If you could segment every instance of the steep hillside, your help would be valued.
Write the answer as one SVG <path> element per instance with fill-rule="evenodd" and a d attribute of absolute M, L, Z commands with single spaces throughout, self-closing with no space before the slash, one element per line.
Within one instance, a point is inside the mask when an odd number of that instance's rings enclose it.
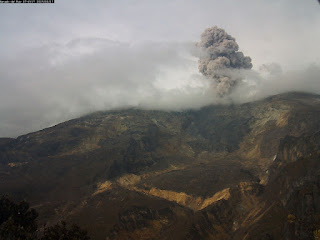
<path fill-rule="evenodd" d="M 287 93 L 247 104 L 210 106 L 197 110 L 177 112 L 152 111 L 133 109 L 95 113 L 14 139 L 0 139 L 0 192 L 28 200 L 40 213 L 40 222 L 53 223 L 64 218 L 88 229 L 93 239 L 295 239 L 311 239 L 320 227 L 319 182 L 320 167 L 319 163 L 320 145 L 320 96 L 301 93 Z"/>

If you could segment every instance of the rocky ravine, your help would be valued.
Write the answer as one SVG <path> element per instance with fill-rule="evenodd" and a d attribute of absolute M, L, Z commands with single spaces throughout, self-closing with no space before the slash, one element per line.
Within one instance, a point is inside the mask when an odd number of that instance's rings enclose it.
<path fill-rule="evenodd" d="M 260 101 L 241 105 L 209 106 L 198 110 L 179 112 L 145 111 L 134 109 L 96 113 L 13 139 L 0 139 L 0 193 L 8 193 L 18 199 L 25 198 L 40 212 L 40 222 L 53 223 L 62 219 L 75 222 L 88 229 L 93 239 L 313 239 L 320 227 L 319 223 L 319 170 L 320 96 L 300 93 L 289 93 L 271 97 Z"/>

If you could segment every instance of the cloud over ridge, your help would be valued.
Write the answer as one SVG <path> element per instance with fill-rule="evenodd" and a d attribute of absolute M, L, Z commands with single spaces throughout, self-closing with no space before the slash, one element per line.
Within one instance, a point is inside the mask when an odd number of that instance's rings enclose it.
<path fill-rule="evenodd" d="M 251 59 L 240 52 L 234 38 L 218 28 L 213 29 L 214 33 L 210 29 L 202 37 L 199 49 L 194 42 L 144 42 L 133 44 L 101 38 L 79 38 L 64 44 L 50 44 L 24 51 L 13 57 L 0 57 L 0 111 L 1 115 L 0 136 L 16 136 L 50 126 L 54 124 L 92 112 L 100 110 L 134 107 L 146 109 L 169 110 L 179 110 L 199 108 L 206 105 L 214 104 L 241 103 L 251 101 L 274 94 L 289 91 L 304 91 L 316 93 L 320 93 L 319 81 L 320 71 L 319 66 L 315 64 L 304 70 L 292 72 L 283 72 L 280 65 L 275 63 L 265 64 L 257 71 L 252 69 Z M 210 34 L 218 34 L 222 40 L 218 45 L 211 38 Z"/>

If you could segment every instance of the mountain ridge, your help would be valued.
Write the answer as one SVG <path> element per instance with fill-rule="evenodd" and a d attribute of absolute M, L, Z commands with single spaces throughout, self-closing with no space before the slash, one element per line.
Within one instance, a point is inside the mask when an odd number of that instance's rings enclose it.
<path fill-rule="evenodd" d="M 293 234 L 292 223 L 300 236 L 311 236 L 314 230 L 319 229 L 317 220 L 311 221 L 302 210 L 294 211 L 293 205 L 298 206 L 294 201 L 293 195 L 316 184 L 318 164 L 316 160 L 319 155 L 318 134 L 320 130 L 320 95 L 294 92 L 272 96 L 262 100 L 238 105 L 212 105 L 200 109 L 177 112 L 159 111 L 133 109 L 103 112 L 98 112 L 65 122 L 43 130 L 21 136 L 15 139 L 0 139 L 0 192 L 10 194 L 17 198 L 27 199 L 44 216 L 38 221 L 52 223 L 62 219 L 67 219 L 87 228 L 95 239 L 169 239 L 174 236 L 174 239 L 284 239 Z M 285 184 L 281 176 L 283 170 L 290 180 L 290 172 L 296 172 L 297 182 L 302 181 L 301 187 Z M 296 197 L 302 204 L 314 206 L 308 210 L 313 217 L 320 212 L 316 203 Z M 307 219 L 312 228 L 304 228 L 297 219 Z M 287 220 L 287 214 L 294 215 L 296 220 L 289 224 Z M 314 167 L 313 171 L 304 171 L 303 164 Z M 318 191 L 308 190 L 313 196 L 318 197 Z M 285 202 L 281 192 L 287 193 Z"/>

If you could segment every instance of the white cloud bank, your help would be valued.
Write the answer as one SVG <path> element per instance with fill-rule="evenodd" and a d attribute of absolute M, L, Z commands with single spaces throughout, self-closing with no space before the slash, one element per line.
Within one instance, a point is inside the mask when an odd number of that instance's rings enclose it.
<path fill-rule="evenodd" d="M 289 91 L 306 91 L 320 94 L 320 86 L 319 82 L 320 70 L 319 66 L 314 65 L 303 71 L 289 72 L 282 73 L 280 68 L 277 64 L 263 65 L 261 74 L 252 70 L 245 71 L 245 81 L 226 99 L 220 99 L 210 86 L 209 81 L 199 73 L 197 51 L 194 43 L 162 43 L 148 42 L 136 44 L 130 44 L 102 39 L 86 38 L 74 40 L 64 45 L 60 44 L 50 45 L 32 49 L 11 57 L 1 57 L 0 62 L 0 112 L 1 116 L 0 131 L 0 136 L 15 136 L 49 126 L 93 111 L 129 107 L 138 107 L 146 109 L 180 110 L 201 107 L 212 103 L 243 102 L 254 100 L 273 94 Z"/>

